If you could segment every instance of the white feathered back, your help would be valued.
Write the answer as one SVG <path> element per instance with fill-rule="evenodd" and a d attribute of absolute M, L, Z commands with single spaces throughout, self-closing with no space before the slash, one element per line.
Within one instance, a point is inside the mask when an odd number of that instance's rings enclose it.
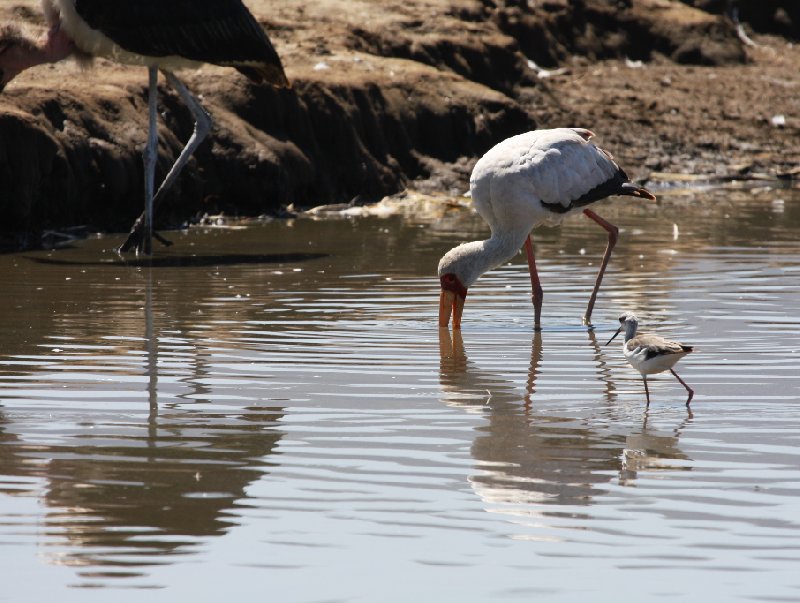
<path fill-rule="evenodd" d="M 537 199 L 548 204 L 558 204 L 565 208 L 596 187 L 614 178 L 620 168 L 610 156 L 590 142 L 591 132 L 583 129 L 560 128 L 533 131 L 506 139 L 487 152 L 476 164 L 471 177 L 471 189 L 474 205 L 479 214 L 491 225 L 508 225 L 527 214 L 533 222 L 531 228 L 548 217 L 543 211 L 525 211 L 519 204 L 538 205 L 531 202 Z"/>

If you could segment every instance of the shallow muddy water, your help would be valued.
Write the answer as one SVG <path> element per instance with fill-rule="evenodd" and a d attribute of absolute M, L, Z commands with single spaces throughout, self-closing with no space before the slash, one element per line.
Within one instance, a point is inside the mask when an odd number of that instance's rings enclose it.
<path fill-rule="evenodd" d="M 230 597 L 286 602 L 551 600 L 556 601 L 800 601 L 800 197 L 797 190 L 760 190 L 666 193 L 659 204 L 614 200 L 597 211 L 621 227 L 621 237 L 595 308 L 595 331 L 579 324 L 605 242 L 604 231 L 580 216 L 534 235 L 545 294 L 542 334 L 533 334 L 528 276 L 522 256 L 479 280 L 466 303 L 462 337 L 438 332 L 436 263 L 448 248 L 486 233 L 480 219 L 461 208 L 433 214 L 327 220 L 302 219 L 174 234 L 176 245 L 148 262 L 121 263 L 109 250 L 119 238 L 90 239 L 65 250 L 0 256 L 0 562 L 4 576 L 2 601 L 70 601 L 213 600 Z M 617 341 L 605 348 L 622 310 L 635 310 L 647 329 L 697 346 L 676 370 L 697 391 L 688 414 L 683 389 L 669 374 L 650 378 L 652 403 L 646 413 L 641 378 L 625 362 Z"/>

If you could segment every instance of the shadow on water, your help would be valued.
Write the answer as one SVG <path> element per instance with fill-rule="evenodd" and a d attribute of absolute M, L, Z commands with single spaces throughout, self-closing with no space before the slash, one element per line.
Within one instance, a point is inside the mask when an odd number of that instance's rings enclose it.
<path fill-rule="evenodd" d="M 28 257 L 27 259 L 37 263 L 58 266 L 118 266 L 168 268 L 178 268 L 183 267 L 190 268 L 219 267 L 252 264 L 266 264 L 295 263 L 309 261 L 327 257 L 325 253 L 278 253 L 276 254 L 236 254 L 214 255 L 155 255 L 148 257 L 142 256 L 101 261 L 79 261 L 48 257 Z"/>

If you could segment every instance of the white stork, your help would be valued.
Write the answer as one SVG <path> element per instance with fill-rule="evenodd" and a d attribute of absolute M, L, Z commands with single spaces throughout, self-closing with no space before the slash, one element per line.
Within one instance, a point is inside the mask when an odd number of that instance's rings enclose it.
<path fill-rule="evenodd" d="M 567 215 L 580 211 L 608 231 L 608 243 L 584 319 L 584 324 L 590 324 L 592 311 L 602 278 L 618 236 L 618 229 L 585 206 L 612 195 L 626 195 L 655 200 L 655 196 L 645 189 L 632 184 L 625 173 L 614 161 L 610 154 L 589 142 L 594 133 L 578 128 L 560 128 L 533 131 L 506 139 L 488 151 L 477 163 L 471 175 L 470 188 L 474 207 L 490 227 L 491 236 L 488 240 L 465 243 L 451 250 L 441 258 L 438 269 L 441 286 L 439 327 L 447 327 L 452 313 L 454 329 L 459 329 L 467 290 L 481 275 L 512 259 L 524 244 L 526 250 L 533 292 L 532 296 L 535 312 L 535 329 L 539 331 L 543 293 L 536 268 L 530 232 L 541 223 L 559 223 Z"/>
<path fill-rule="evenodd" d="M 119 249 L 125 251 L 133 247 L 138 251 L 151 252 L 154 207 L 174 182 L 191 155 L 211 129 L 212 118 L 172 72 L 177 69 L 198 66 L 203 63 L 234 67 L 253 81 L 281 87 L 289 86 L 279 58 L 265 32 L 240 0 L 43 0 L 43 10 L 49 30 L 38 40 L 28 37 L 14 24 L 0 26 L 0 91 L 19 73 L 33 66 L 60 61 L 70 57 L 83 61 L 99 56 L 130 64 L 147 66 L 149 70 L 149 135 L 143 155 L 145 170 L 145 211 L 135 223 L 127 240 Z M 154 185 L 157 154 L 157 82 L 159 69 L 187 105 L 195 119 L 194 132 L 156 192 Z"/>
<path fill-rule="evenodd" d="M 665 339 L 659 336 L 647 334 L 637 334 L 638 320 L 633 313 L 623 313 L 619 318 L 620 326 L 616 332 L 605 345 L 609 345 L 624 328 L 625 332 L 623 347 L 623 354 L 629 364 L 641 374 L 645 389 L 648 408 L 650 403 L 647 375 L 659 373 L 669 370 L 684 387 L 688 391 L 687 408 L 695 393 L 678 375 L 672 368 L 680 359 L 693 351 L 693 347 Z"/>

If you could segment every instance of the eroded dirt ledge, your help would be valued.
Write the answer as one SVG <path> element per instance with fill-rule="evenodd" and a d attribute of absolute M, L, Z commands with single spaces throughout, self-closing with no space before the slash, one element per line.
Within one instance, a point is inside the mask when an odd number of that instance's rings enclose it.
<path fill-rule="evenodd" d="M 463 192 L 474 160 L 502 138 L 537 127 L 590 126 L 633 176 L 644 180 L 651 172 L 791 174 L 798 167 L 798 97 L 800 51 L 785 38 L 751 32 L 758 45 L 749 45 L 726 16 L 693 8 L 676 0 L 550 1 L 434 0 L 384 1 L 328 0 L 307 4 L 254 0 L 246 2 L 266 27 L 283 60 L 294 88 L 280 91 L 255 87 L 233 70 L 211 67 L 180 74 L 215 118 L 215 132 L 199 150 L 158 216 L 161 224 L 177 224 L 196 214 L 221 211 L 244 216 L 278 212 L 289 203 L 302 207 L 339 201 L 369 202 L 408 187 Z M 4 217 L 0 231 L 6 249 L 38 245 L 42 231 L 84 223 L 97 230 L 125 230 L 141 209 L 142 187 L 141 151 L 146 135 L 145 71 L 100 60 L 85 73 L 71 63 L 31 70 L 13 82 L 0 97 L 0 205 Z M 159 167 L 166 170 L 191 131 L 191 117 L 172 90 L 162 87 Z M 0 0 L 0 21 L 14 18 L 38 26 L 38 2 Z"/>

